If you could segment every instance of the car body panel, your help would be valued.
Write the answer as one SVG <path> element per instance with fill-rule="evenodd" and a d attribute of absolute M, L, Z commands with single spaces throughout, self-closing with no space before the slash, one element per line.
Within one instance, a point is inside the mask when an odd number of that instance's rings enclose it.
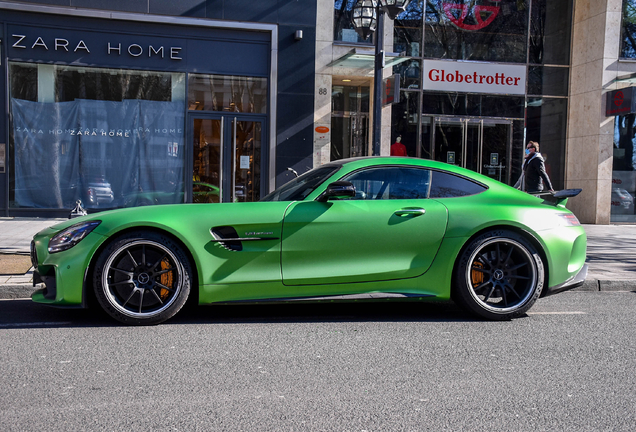
<path fill-rule="evenodd" d="M 328 202 L 306 201 L 292 203 L 285 216 L 283 233 L 282 258 L 283 284 L 288 285 L 302 285 L 324 283 L 366 282 L 408 278 L 421 275 L 429 268 L 440 246 L 446 228 L 447 212 L 443 205 L 433 200 L 424 200 L 414 208 L 412 200 L 345 200 Z M 426 212 L 422 214 L 399 216 L 395 212 L 406 209 L 419 210 Z"/>
<path fill-rule="evenodd" d="M 154 211 L 155 207 L 126 209 L 112 211 L 116 216 L 103 221 L 94 231 L 106 237 L 112 237 L 125 230 L 145 228 L 158 229 L 169 233 L 181 241 L 190 252 L 198 270 L 198 278 L 201 284 L 280 280 L 280 239 L 283 216 L 288 203 L 278 202 L 269 203 L 237 203 L 207 204 L 174 205 L 158 206 L 159 211 Z M 258 237 L 249 233 L 271 232 L 275 240 L 243 242 L 245 248 L 240 253 L 228 250 L 216 241 L 210 231 L 213 227 L 232 225 L 241 237 Z"/>
<path fill-rule="evenodd" d="M 472 238 L 488 230 L 503 228 L 521 233 L 535 244 L 543 258 L 549 286 L 559 286 L 573 279 L 584 266 L 586 237 L 582 226 L 565 226 L 558 214 L 572 214 L 562 205 L 546 204 L 539 198 L 523 193 L 487 177 L 447 164 L 419 159 L 375 157 L 342 161 L 334 173 L 301 201 L 278 201 L 246 203 L 182 204 L 113 210 L 69 220 L 36 234 L 34 241 L 40 274 L 55 275 L 56 291 L 54 296 L 38 291 L 33 297 L 34 301 L 61 306 L 80 306 L 86 301 L 84 287 L 90 290 L 89 269 L 105 244 L 125 232 L 143 230 L 161 231 L 177 239 L 192 258 L 200 303 L 284 300 L 356 294 L 397 293 L 409 296 L 449 300 L 455 264 L 463 249 Z M 475 195 L 453 198 L 432 198 L 412 200 L 348 200 L 321 202 L 317 200 L 331 182 L 339 180 L 353 172 L 380 164 L 395 166 L 414 166 L 453 173 L 484 185 L 485 190 Z M 100 220 L 101 224 L 74 247 L 66 251 L 50 254 L 47 250 L 49 237 L 72 225 L 87 220 Z M 221 227 L 226 236 L 230 226 L 240 239 L 255 238 L 260 240 L 239 241 L 241 250 L 233 250 L 226 238 L 218 238 L 210 230 Z M 394 211 L 406 208 L 422 208 L 426 213 L 413 217 L 397 217 Z"/>
<path fill-rule="evenodd" d="M 580 226 L 563 226 L 561 220 L 555 216 L 555 210 L 570 213 L 566 208 L 547 205 L 536 207 L 537 202 L 542 203 L 541 199 L 521 192 L 511 195 L 509 200 L 502 201 L 499 192 L 491 189 L 481 194 L 470 197 L 439 199 L 449 210 L 449 219 L 446 237 L 471 237 L 480 232 L 496 227 L 508 227 L 525 233 L 537 242 L 544 253 L 548 270 L 547 286 L 558 285 L 574 277 L 585 263 L 587 238 L 584 228 Z M 530 208 L 528 202 L 536 206 Z"/>

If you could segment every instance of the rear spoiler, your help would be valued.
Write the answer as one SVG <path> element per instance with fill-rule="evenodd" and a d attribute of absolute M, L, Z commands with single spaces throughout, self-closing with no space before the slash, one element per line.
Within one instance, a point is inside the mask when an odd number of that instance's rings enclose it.
<path fill-rule="evenodd" d="M 555 192 L 543 192 L 532 194 L 536 196 L 543 199 L 544 203 L 552 205 L 566 204 L 569 197 L 570 198 L 576 196 L 582 192 L 582 189 L 565 189 Z"/>

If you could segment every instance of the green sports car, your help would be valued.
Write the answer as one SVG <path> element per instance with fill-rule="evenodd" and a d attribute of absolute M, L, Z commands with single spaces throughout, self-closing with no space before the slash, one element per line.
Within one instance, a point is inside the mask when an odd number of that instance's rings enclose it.
<path fill-rule="evenodd" d="M 158 324 L 175 315 L 190 297 L 200 304 L 278 301 L 428 300 L 441 301 L 452 300 L 483 319 L 504 320 L 523 315 L 539 297 L 581 285 L 586 277 L 586 235 L 577 218 L 565 207 L 566 200 L 581 190 L 566 190 L 540 197 L 529 195 L 475 172 L 439 162 L 401 157 L 372 157 L 336 161 L 313 169 L 264 197 L 261 201 L 249 203 L 183 204 L 114 210 L 73 219 L 35 234 L 31 254 L 35 270 L 35 281 L 46 285 L 31 296 L 35 302 L 67 307 L 86 307 L 91 296 L 115 319 L 128 324 Z"/>

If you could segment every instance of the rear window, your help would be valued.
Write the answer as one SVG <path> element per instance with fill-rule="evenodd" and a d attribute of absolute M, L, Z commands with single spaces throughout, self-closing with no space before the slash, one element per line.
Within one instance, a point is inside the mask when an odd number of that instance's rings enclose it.
<path fill-rule="evenodd" d="M 486 187 L 465 178 L 445 172 L 439 171 L 433 171 L 432 176 L 430 193 L 429 198 L 448 198 L 474 195 L 486 190 Z"/>

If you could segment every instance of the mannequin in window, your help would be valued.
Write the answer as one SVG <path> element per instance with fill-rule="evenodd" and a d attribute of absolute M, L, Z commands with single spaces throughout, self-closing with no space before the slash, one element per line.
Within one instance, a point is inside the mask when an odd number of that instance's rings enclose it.
<path fill-rule="evenodd" d="M 401 136 L 396 137 L 396 141 L 391 147 L 390 155 L 393 156 L 407 156 L 406 148 L 405 147 L 401 142 Z"/>

